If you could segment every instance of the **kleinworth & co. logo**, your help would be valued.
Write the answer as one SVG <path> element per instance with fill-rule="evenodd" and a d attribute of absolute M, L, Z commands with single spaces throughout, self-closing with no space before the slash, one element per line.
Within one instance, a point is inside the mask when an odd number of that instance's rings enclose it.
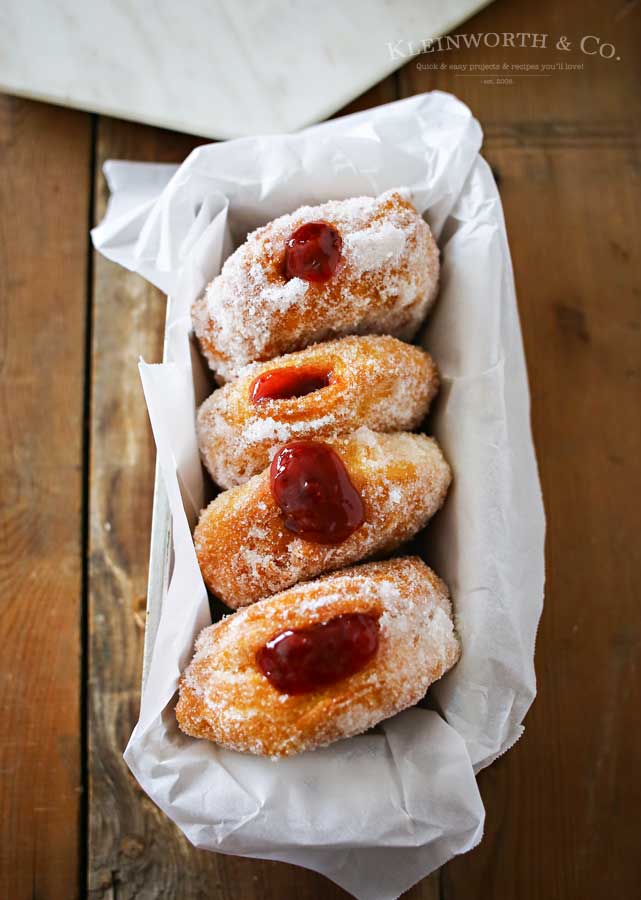
<path fill-rule="evenodd" d="M 485 79 L 482 83 L 492 85 L 510 85 L 515 83 L 513 79 L 530 77 L 547 78 L 560 71 L 582 71 L 585 65 L 582 57 L 594 57 L 618 62 L 621 58 L 612 43 L 590 34 L 572 40 L 565 35 L 555 37 L 545 33 L 513 32 L 463 33 L 415 41 L 398 40 L 386 42 L 390 60 L 401 61 L 417 59 L 416 68 L 422 71 L 451 71 L 457 77 L 473 77 Z M 482 48 L 512 50 L 548 51 L 544 61 L 515 62 L 508 52 L 502 61 L 477 63 L 445 61 L 444 57 L 438 59 L 437 55 L 463 50 L 476 50 Z M 550 51 L 560 51 L 553 62 L 550 56 Z M 574 52 L 578 55 L 570 62 L 567 55 Z"/>
<path fill-rule="evenodd" d="M 589 56 L 598 55 L 603 58 L 620 60 L 612 43 L 602 41 L 597 35 L 584 35 L 576 42 L 571 41 L 564 35 L 558 37 L 555 41 L 546 33 L 508 32 L 487 32 L 489 33 L 457 34 L 417 41 L 407 41 L 403 39 L 386 43 L 391 60 L 400 60 L 409 59 L 420 55 L 464 49 L 473 49 L 481 47 L 515 49 L 519 48 L 534 49 L 544 49 L 553 47 L 560 51 L 568 52 L 574 50 L 574 42 L 582 54 Z"/>

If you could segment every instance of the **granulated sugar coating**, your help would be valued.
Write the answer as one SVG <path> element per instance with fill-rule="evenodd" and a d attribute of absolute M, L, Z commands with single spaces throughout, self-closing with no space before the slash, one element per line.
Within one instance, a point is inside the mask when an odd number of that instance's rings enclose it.
<path fill-rule="evenodd" d="M 254 477 L 244 484 L 221 493 L 202 513 L 194 534 L 195 547 L 204 580 L 211 591 L 232 608 L 244 606 L 296 584 L 376 554 L 391 551 L 416 534 L 443 503 L 451 478 L 450 470 L 435 440 L 422 435 L 404 433 L 378 434 L 363 426 L 350 435 L 325 441 L 338 453 L 363 503 L 365 514 L 364 523 L 349 537 L 337 545 L 326 545 L 300 539 L 285 527 L 282 514 L 272 495 L 268 470 Z"/>
<path fill-rule="evenodd" d="M 438 374 L 431 357 L 423 350 L 388 336 L 361 336 L 323 343 L 263 364 L 254 364 L 241 371 L 238 379 L 215 391 L 199 410 L 197 426 L 200 451 L 206 466 L 215 482 L 225 489 L 240 484 L 267 467 L 276 448 L 289 440 L 334 437 L 351 432 L 361 425 L 383 432 L 413 430 L 421 423 L 438 388 Z M 264 373 L 313 366 L 328 374 L 329 384 L 304 396 L 253 403 L 250 394 L 255 379 Z"/>
<path fill-rule="evenodd" d="M 182 679 L 176 714 L 181 730 L 192 736 L 212 740 L 229 749 L 273 756 L 289 755 L 323 746 L 338 739 L 362 733 L 382 720 L 420 701 L 428 687 L 456 663 L 461 650 L 453 627 L 447 586 L 417 557 L 360 565 L 291 589 L 241 611 L 202 631 L 197 641 L 195 655 Z M 359 672 L 321 689 L 293 696 L 279 692 L 258 669 L 255 658 L 258 650 L 282 631 L 309 627 L 348 613 L 362 613 L 379 617 L 379 644 L 375 656 Z"/>
<path fill-rule="evenodd" d="M 207 360 L 221 382 L 235 378 L 243 367 L 254 361 L 265 361 L 316 342 L 348 334 L 389 334 L 409 341 L 414 335 L 438 291 L 439 253 L 429 228 L 408 200 L 397 191 L 389 191 L 376 198 L 362 197 L 330 202 L 314 207 L 303 207 L 254 231 L 225 263 L 220 274 L 194 304 L 192 312 L 195 331 Z M 308 282 L 298 278 L 286 279 L 283 266 L 286 243 L 296 229 L 310 221 L 324 221 L 337 228 L 343 240 L 342 257 L 335 274 L 325 282 Z"/>

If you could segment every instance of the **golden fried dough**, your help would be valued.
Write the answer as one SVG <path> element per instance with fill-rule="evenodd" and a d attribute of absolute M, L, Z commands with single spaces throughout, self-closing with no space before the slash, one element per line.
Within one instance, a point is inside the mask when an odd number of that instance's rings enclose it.
<path fill-rule="evenodd" d="M 202 631 L 197 641 L 194 658 L 182 677 L 176 713 L 181 730 L 191 736 L 208 739 L 230 749 L 272 756 L 291 755 L 358 734 L 422 699 L 428 687 L 456 663 L 461 650 L 454 630 L 446 585 L 418 558 L 412 557 L 358 566 L 291 589 L 227 617 Z M 374 618 L 378 632 L 375 653 L 361 669 L 341 679 L 301 693 L 286 694 L 272 685 L 256 662 L 263 647 L 285 632 L 311 628 L 355 613 Z"/>
<path fill-rule="evenodd" d="M 269 469 L 253 477 L 246 483 L 222 493 L 202 512 L 194 534 L 195 548 L 205 583 L 211 591 L 232 608 L 243 606 L 287 588 L 296 583 L 393 549 L 416 534 L 443 503 L 451 478 L 450 470 L 435 440 L 422 435 L 404 433 L 378 434 L 362 427 L 349 436 L 325 441 L 339 457 L 362 504 L 364 522 L 341 543 L 326 544 L 304 539 L 285 526 L 285 519 L 272 493 Z"/>
<path fill-rule="evenodd" d="M 376 198 L 360 197 L 301 208 L 254 231 L 226 261 L 221 272 L 195 302 L 192 311 L 194 329 L 203 352 L 220 383 L 235 378 L 243 367 L 254 361 L 266 361 L 314 343 L 348 334 L 386 333 L 409 341 L 415 334 L 437 292 L 439 272 L 439 252 L 428 226 L 412 205 L 400 192 L 389 191 Z M 341 244 L 339 268 L 325 281 L 312 281 L 287 275 L 284 264 L 288 241 L 301 225 L 321 221 L 328 224 L 340 234 Z"/>
<path fill-rule="evenodd" d="M 198 440 L 203 461 L 215 482 L 225 489 L 240 484 L 267 467 L 276 446 L 292 439 L 336 437 L 365 425 L 375 431 L 412 431 L 422 421 L 438 388 L 438 373 L 430 356 L 423 350 L 388 336 L 361 336 L 322 343 L 268 362 L 249 366 L 236 380 L 215 391 L 200 407 L 197 422 Z M 301 396 L 253 401 L 257 386 L 277 391 L 270 383 L 280 377 L 295 388 L 297 378 L 301 388 L 321 386 Z"/>

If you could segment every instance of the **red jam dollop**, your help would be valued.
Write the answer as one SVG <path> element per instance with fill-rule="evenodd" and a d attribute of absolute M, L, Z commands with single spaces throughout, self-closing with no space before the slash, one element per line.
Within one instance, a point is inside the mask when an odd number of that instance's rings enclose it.
<path fill-rule="evenodd" d="M 341 543 L 360 527 L 364 520 L 364 507 L 361 497 L 351 481 L 345 465 L 338 454 L 330 447 L 322 442 L 294 441 L 283 446 L 274 457 L 270 470 L 271 492 L 284 517 L 285 527 L 305 540 L 323 544 Z"/>
<path fill-rule="evenodd" d="M 285 254 L 284 268 L 285 278 L 290 279 L 297 277 L 309 282 L 319 282 L 326 281 L 334 275 L 340 260 L 342 245 L 342 239 L 337 229 L 327 223 L 320 221 L 307 223 L 296 229 L 287 242 Z"/>
<path fill-rule="evenodd" d="M 352 675 L 364 667 L 377 651 L 379 639 L 379 624 L 376 616 L 362 613 L 338 615 L 325 623 L 316 624 L 308 628 L 284 631 L 273 638 L 256 653 L 256 662 L 261 672 L 277 690 L 289 694 L 299 694 L 315 690 Z"/>
<path fill-rule="evenodd" d="M 255 404 L 268 400 L 277 400 L 297 398 L 302 397 L 326 387 L 330 384 L 331 373 L 326 370 L 316 366 L 299 366 L 273 370 L 258 376 L 252 383 L 250 387 L 250 399 Z"/>

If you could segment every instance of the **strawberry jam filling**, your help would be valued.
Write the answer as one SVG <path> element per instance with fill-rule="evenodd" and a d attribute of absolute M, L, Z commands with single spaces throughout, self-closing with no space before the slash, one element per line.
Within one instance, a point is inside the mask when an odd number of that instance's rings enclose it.
<path fill-rule="evenodd" d="M 287 280 L 297 277 L 309 282 L 319 282 L 326 281 L 334 275 L 341 257 L 342 239 L 337 229 L 323 221 L 306 223 L 295 230 L 287 242 L 284 263 L 284 273 Z"/>
<path fill-rule="evenodd" d="M 299 366 L 273 370 L 258 376 L 252 383 L 250 387 L 250 399 L 255 404 L 268 400 L 277 400 L 299 398 L 326 387 L 330 384 L 330 373 L 325 369 L 314 366 Z"/>
<path fill-rule="evenodd" d="M 376 653 L 379 641 L 379 626 L 377 617 L 369 614 L 353 613 L 336 616 L 325 623 L 319 623 L 307 628 L 283 631 L 258 650 L 256 657 L 257 666 L 262 673 L 277 690 L 288 694 L 298 694 L 313 691 L 347 677 L 361 670 Z"/>
<path fill-rule="evenodd" d="M 334 544 L 344 541 L 363 524 L 365 514 L 362 499 L 353 484 L 342 460 L 332 448 L 322 442 L 294 441 L 283 446 L 274 457 L 270 470 L 270 482 L 272 494 L 283 515 L 285 527 L 305 540 L 323 544 Z"/>

